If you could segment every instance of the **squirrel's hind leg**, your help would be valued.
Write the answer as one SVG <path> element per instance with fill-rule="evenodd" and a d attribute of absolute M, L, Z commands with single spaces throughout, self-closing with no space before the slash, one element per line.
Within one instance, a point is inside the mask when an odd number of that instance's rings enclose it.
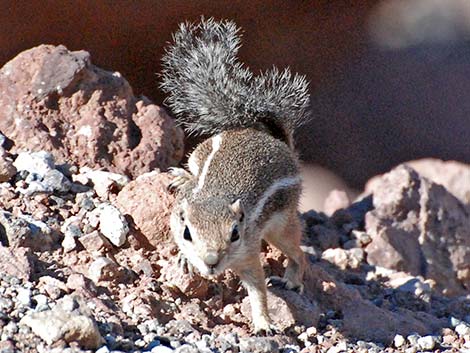
<path fill-rule="evenodd" d="M 271 230 L 265 234 L 264 239 L 277 248 L 288 257 L 288 263 L 283 278 L 273 276 L 267 281 L 273 284 L 280 283 L 284 285 L 287 289 L 296 290 L 302 293 L 304 288 L 303 281 L 303 277 L 305 269 L 305 257 L 300 245 L 302 234 L 302 226 L 299 218 L 296 212 L 292 212 L 287 219 L 286 225 L 278 231 Z"/>

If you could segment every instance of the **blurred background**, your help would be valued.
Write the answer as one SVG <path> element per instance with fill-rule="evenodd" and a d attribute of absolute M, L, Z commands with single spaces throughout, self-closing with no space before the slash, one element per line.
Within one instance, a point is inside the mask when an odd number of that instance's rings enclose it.
<path fill-rule="evenodd" d="M 321 208 L 326 195 L 334 188 L 346 189 L 352 198 L 370 177 L 385 172 L 401 162 L 427 157 L 470 163 L 470 10 L 469 0 L 372 0 L 252 1 L 218 0 L 168 1 L 150 0 L 130 1 L 102 0 L 46 1 L 32 0 L 21 2 L 1 1 L 0 21 L 2 32 L 0 39 L 0 66 L 22 51 L 40 44 L 63 44 L 72 50 L 89 50 L 95 64 L 106 69 L 120 72 L 128 79 L 136 94 L 142 94 L 161 104 L 163 98 L 158 88 L 158 72 L 164 46 L 179 23 L 186 20 L 197 21 L 201 16 L 233 19 L 243 28 L 244 36 L 240 57 L 254 71 L 275 66 L 290 68 L 306 75 L 311 83 L 312 105 L 312 118 L 296 135 L 302 160 L 306 162 L 304 175 L 311 191 L 304 207 Z"/>

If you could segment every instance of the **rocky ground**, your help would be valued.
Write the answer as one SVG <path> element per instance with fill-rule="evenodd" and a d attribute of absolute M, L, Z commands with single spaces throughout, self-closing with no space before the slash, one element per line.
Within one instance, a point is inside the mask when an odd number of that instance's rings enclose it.
<path fill-rule="evenodd" d="M 164 111 L 143 97 L 135 97 L 129 85 L 119 74 L 107 72 L 93 66 L 86 52 L 70 52 L 63 47 L 42 46 L 20 54 L 0 71 L 0 352 L 234 352 L 439 352 L 470 352 L 470 166 L 457 163 L 426 160 L 403 165 L 369 182 L 363 195 L 352 204 L 344 192 L 334 191 L 325 202 L 325 213 L 310 211 L 302 214 L 305 226 L 303 248 L 309 260 L 303 295 L 275 287 L 269 287 L 269 307 L 279 332 L 270 338 L 251 335 L 248 299 L 236 276 L 230 273 L 212 281 L 186 273 L 177 266 L 177 250 L 168 235 L 168 218 L 174 196 L 165 190 L 171 178 L 163 171 L 182 160 L 183 135 Z M 281 275 L 286 261 L 275 249 L 265 246 L 262 255 L 266 275 Z"/>

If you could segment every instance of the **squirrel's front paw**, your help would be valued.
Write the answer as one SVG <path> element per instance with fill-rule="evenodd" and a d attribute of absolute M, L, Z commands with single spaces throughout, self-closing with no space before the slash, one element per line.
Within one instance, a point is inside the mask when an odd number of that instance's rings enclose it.
<path fill-rule="evenodd" d="M 262 317 L 253 318 L 254 331 L 255 335 L 264 336 L 271 336 L 279 332 L 278 328 L 273 324 L 271 323 L 269 319 L 261 316 Z"/>
<path fill-rule="evenodd" d="M 181 168 L 169 168 L 169 174 L 173 176 L 174 178 L 168 186 L 168 190 L 171 191 L 176 191 L 186 184 L 187 183 L 192 180 L 192 175 L 188 172 L 185 170 Z"/>
<path fill-rule="evenodd" d="M 272 276 L 266 279 L 267 286 L 268 285 L 270 285 L 278 287 L 284 288 L 295 291 L 300 294 L 302 294 L 304 290 L 304 285 L 301 283 L 295 283 L 289 279 L 283 278 L 276 276 Z"/>
<path fill-rule="evenodd" d="M 179 267 L 183 272 L 192 276 L 194 275 L 194 268 L 193 266 L 184 255 L 180 250 L 177 261 Z"/>

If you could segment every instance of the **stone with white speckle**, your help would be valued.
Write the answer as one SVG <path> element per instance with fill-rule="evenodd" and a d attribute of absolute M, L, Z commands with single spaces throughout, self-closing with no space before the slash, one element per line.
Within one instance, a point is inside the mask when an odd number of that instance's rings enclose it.
<path fill-rule="evenodd" d="M 118 209 L 112 205 L 107 203 L 103 203 L 98 207 L 99 219 L 100 224 L 99 228 L 101 232 L 113 245 L 117 246 L 121 246 L 125 243 L 129 229 L 127 222 L 124 217 Z"/>

